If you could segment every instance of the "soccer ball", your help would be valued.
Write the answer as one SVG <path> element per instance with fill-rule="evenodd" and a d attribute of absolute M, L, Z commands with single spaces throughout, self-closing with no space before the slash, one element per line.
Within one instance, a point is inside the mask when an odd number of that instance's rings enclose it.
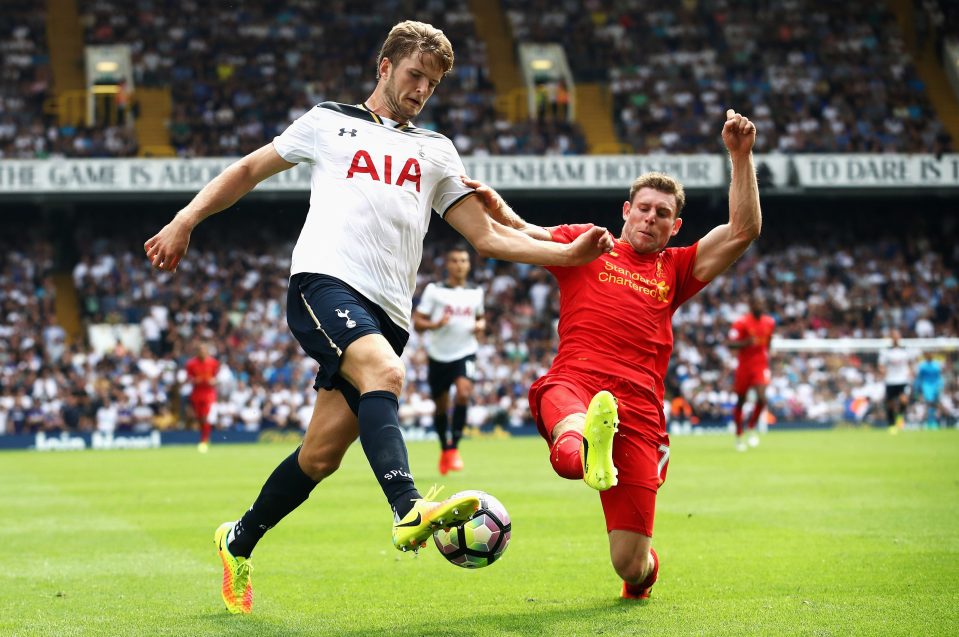
<path fill-rule="evenodd" d="M 471 490 L 457 493 L 453 497 L 468 495 L 476 495 L 480 502 L 480 508 L 465 522 L 446 531 L 442 529 L 435 531 L 433 535 L 435 544 L 443 556 L 451 563 L 464 568 L 481 568 L 489 565 L 502 556 L 509 543 L 511 535 L 511 524 L 510 517 L 504 506 L 494 497 L 482 491 Z"/>

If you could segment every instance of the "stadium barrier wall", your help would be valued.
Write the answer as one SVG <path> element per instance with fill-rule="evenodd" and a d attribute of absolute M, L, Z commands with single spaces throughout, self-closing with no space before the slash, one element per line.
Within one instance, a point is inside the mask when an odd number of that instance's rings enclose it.
<path fill-rule="evenodd" d="M 166 431 L 153 430 L 148 432 L 111 433 L 91 432 L 73 432 L 0 435 L 0 450 L 33 450 L 43 452 L 83 451 L 88 450 L 131 450 L 154 449 L 171 446 L 197 445 L 199 432 L 186 430 Z M 226 444 L 280 443 L 297 445 L 302 439 L 302 432 L 268 429 L 257 432 L 218 430 L 213 433 L 212 440 L 213 445 Z M 504 438 L 538 436 L 538 431 L 534 425 L 505 428 L 498 425 L 480 427 L 469 427 L 466 433 L 466 438 Z M 841 427 L 870 428 L 877 425 L 859 423 L 788 421 L 775 424 L 769 430 L 820 430 Z M 670 431 L 670 435 L 712 435 L 728 433 L 728 423 L 718 422 L 705 422 L 683 429 Z M 404 429 L 404 437 L 409 441 L 436 440 L 435 433 L 420 428 Z"/>
<path fill-rule="evenodd" d="M 865 352 L 878 352 L 892 346 L 892 340 L 888 338 L 820 338 L 787 339 L 774 336 L 771 341 L 770 346 L 773 351 L 780 352 L 833 352 L 842 353 Z M 925 351 L 959 351 L 959 337 L 936 337 L 932 338 L 900 338 L 900 345 L 904 348 L 918 352 Z"/>
<path fill-rule="evenodd" d="M 138 198 L 147 193 L 162 194 L 195 193 L 237 159 L 228 157 L 183 159 L 176 158 L 0 160 L 0 198 L 94 195 L 99 199 Z M 721 190 L 728 187 L 728 157 L 720 154 L 678 155 L 500 156 L 462 158 L 468 174 L 497 188 L 522 191 L 625 190 L 638 174 L 656 169 L 679 178 L 687 190 Z M 897 189 L 959 189 L 959 154 L 756 154 L 755 161 L 763 186 L 789 194 L 800 194 L 804 190 L 868 190 L 882 192 Z M 258 185 L 255 192 L 300 194 L 310 192 L 310 166 L 305 164 L 282 172 Z"/>

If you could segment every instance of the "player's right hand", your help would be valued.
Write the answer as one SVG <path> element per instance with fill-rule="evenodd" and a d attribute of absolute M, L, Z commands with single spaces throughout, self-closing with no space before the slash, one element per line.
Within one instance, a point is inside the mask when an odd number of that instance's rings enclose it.
<path fill-rule="evenodd" d="M 184 223 L 175 218 L 155 235 L 144 243 L 145 254 L 155 268 L 168 271 L 175 271 L 180 261 L 187 251 L 192 230 Z"/>
<path fill-rule="evenodd" d="M 570 266 L 582 265 L 590 262 L 605 253 L 611 252 L 614 246 L 614 239 L 605 227 L 594 226 L 580 235 L 570 244 L 571 261 Z"/>

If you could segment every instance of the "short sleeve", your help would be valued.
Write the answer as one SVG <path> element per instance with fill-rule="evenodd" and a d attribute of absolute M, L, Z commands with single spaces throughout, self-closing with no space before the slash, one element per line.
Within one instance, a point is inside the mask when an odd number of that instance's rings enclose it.
<path fill-rule="evenodd" d="M 559 243 L 571 243 L 579 236 L 593 227 L 593 224 L 574 224 L 572 225 L 562 225 L 548 228 L 553 241 Z"/>
<path fill-rule="evenodd" d="M 318 116 L 318 106 L 314 108 L 295 120 L 279 135 L 274 138 L 273 142 L 274 148 L 281 158 L 291 163 L 316 163 L 317 157 L 315 139 L 315 121 Z"/>
<path fill-rule="evenodd" d="M 433 283 L 429 283 L 424 290 L 419 303 L 415 311 L 427 316 L 431 316 L 436 303 L 435 290 L 435 286 Z"/>
<path fill-rule="evenodd" d="M 698 245 L 698 242 L 691 246 L 679 248 L 672 248 L 668 249 L 674 265 L 676 291 L 672 303 L 672 311 L 676 310 L 680 305 L 689 299 L 706 286 L 708 282 L 701 281 L 694 277 L 693 273 Z"/>
<path fill-rule="evenodd" d="M 463 184 L 460 177 L 466 173 L 462 160 L 453 145 L 449 142 L 449 154 L 444 164 L 444 171 L 442 176 L 438 181 L 431 203 L 431 207 L 440 217 L 444 217 L 449 209 L 466 197 L 471 195 L 474 191 Z"/>

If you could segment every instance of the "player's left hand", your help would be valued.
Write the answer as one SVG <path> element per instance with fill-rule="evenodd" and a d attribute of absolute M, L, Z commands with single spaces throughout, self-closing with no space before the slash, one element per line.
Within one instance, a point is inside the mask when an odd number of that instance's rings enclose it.
<path fill-rule="evenodd" d="M 730 107 L 725 114 L 727 118 L 722 131 L 722 137 L 725 145 L 730 155 L 737 155 L 748 154 L 752 149 L 756 139 L 756 126 L 747 118 Z"/>
<path fill-rule="evenodd" d="M 479 196 L 484 205 L 490 212 L 494 214 L 500 210 L 508 207 L 504 199 L 494 189 L 480 181 L 465 175 L 461 175 L 460 177 L 463 184 L 469 188 L 474 189 L 475 194 Z"/>
<path fill-rule="evenodd" d="M 570 266 L 582 265 L 590 262 L 605 253 L 611 252 L 614 246 L 614 241 L 612 236 L 606 228 L 594 226 L 577 237 L 573 242 L 569 244 L 571 260 Z"/>

